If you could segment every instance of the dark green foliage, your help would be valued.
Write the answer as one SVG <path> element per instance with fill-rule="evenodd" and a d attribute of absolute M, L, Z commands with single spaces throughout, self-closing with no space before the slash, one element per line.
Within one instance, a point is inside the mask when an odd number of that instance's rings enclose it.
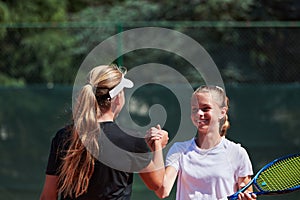
<path fill-rule="evenodd" d="M 299 60 L 296 55 L 299 50 L 299 22 L 295 29 L 283 26 L 272 27 L 272 21 L 262 26 L 258 21 L 298 20 L 300 7 L 298 1 L 292 0 L 261 1 L 253 0 L 209 0 L 177 1 L 169 0 L 165 1 L 149 0 L 138 1 L 130 0 L 99 1 L 93 0 L 62 1 L 58 0 L 13 1 L 1 0 L 0 5 L 0 46 L 0 85 L 23 86 L 29 84 L 72 84 L 79 66 L 87 54 L 98 44 L 109 37 L 122 31 L 137 27 L 150 26 L 156 26 L 165 27 L 180 31 L 195 39 L 209 52 L 219 68 L 225 81 L 230 82 L 248 83 L 253 82 L 296 82 L 300 81 Z M 153 61 L 160 61 L 165 64 L 178 63 L 178 58 L 153 51 L 135 54 L 124 55 L 118 62 L 130 68 L 139 63 L 145 63 Z M 247 27 L 247 21 L 254 21 L 258 25 Z M 184 73 L 190 76 L 194 73 L 188 70 Z M 241 25 L 239 21 L 246 22 Z"/>

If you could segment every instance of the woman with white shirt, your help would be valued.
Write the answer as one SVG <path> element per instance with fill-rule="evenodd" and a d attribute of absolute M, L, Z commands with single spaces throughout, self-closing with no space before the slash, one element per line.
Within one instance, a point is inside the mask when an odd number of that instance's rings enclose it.
<path fill-rule="evenodd" d="M 177 177 L 177 189 L 176 200 L 200 199 L 206 200 L 227 199 L 227 197 L 246 185 L 251 179 L 253 172 L 251 162 L 245 149 L 241 145 L 228 140 L 225 135 L 229 125 L 227 113 L 228 109 L 228 99 L 223 89 L 217 86 L 200 86 L 193 94 L 191 100 L 191 119 L 193 123 L 197 128 L 197 136 L 188 141 L 175 143 L 170 149 L 167 155 L 166 162 L 166 168 L 162 187 L 155 191 L 156 195 L 161 198 L 168 197 Z M 256 199 L 256 194 L 249 194 L 252 190 L 251 186 L 244 193 L 239 194 L 239 199 Z M 159 135 L 160 131 L 155 128 L 151 128 L 148 133 L 155 140 L 155 136 Z"/>

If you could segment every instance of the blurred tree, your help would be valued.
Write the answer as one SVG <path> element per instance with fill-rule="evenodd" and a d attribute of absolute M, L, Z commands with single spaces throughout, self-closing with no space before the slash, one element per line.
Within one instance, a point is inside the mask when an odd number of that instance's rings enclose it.
<path fill-rule="evenodd" d="M 299 49 L 298 29 L 290 32 L 283 28 L 252 28 L 247 30 L 237 27 L 220 25 L 200 27 L 191 23 L 184 25 L 184 21 L 192 22 L 207 21 L 219 22 L 242 21 L 277 20 L 299 20 L 299 2 L 295 0 L 260 1 L 256 0 L 186 0 L 178 1 L 168 0 L 164 1 L 152 0 L 135 1 L 131 0 L 105 0 L 101 1 L 91 0 L 62 1 L 58 0 L 39 0 L 31 1 L 1 0 L 0 5 L 0 21 L 3 25 L 0 29 L 1 60 L 0 67 L 0 85 L 22 85 L 36 83 L 72 83 L 76 72 L 84 57 L 99 43 L 109 37 L 121 31 L 131 28 L 150 25 L 145 22 L 154 21 L 169 21 L 164 26 L 183 32 L 200 42 L 213 57 L 217 65 L 223 73 L 225 81 L 234 82 L 275 81 L 296 81 L 300 79 L 293 72 L 282 69 L 287 65 L 296 71 L 299 64 L 295 57 Z M 132 66 L 150 61 L 158 61 L 164 64 L 169 64 L 170 56 L 157 51 L 150 53 L 146 51 L 136 55 L 125 55 L 122 62 Z M 175 58 L 174 64 L 186 65 L 186 63 L 179 58 Z M 273 49 L 286 49 L 285 55 L 281 56 Z M 223 59 L 236 54 L 235 60 Z M 193 75 L 191 71 L 186 71 L 189 76 Z M 181 21 L 181 26 L 177 25 L 176 21 Z M 265 76 L 271 72 L 273 76 Z M 257 66 L 264 69 L 259 70 Z"/>
<path fill-rule="evenodd" d="M 215 0 L 205 1 L 201 0 L 187 1 L 157 1 L 153 0 L 143 1 L 136 1 L 129 0 L 118 2 L 112 5 L 107 4 L 96 7 L 92 6 L 79 12 L 75 13 L 71 16 L 71 20 L 75 22 L 101 22 L 105 25 L 103 27 L 91 28 L 80 30 L 75 33 L 75 37 L 79 43 L 84 42 L 84 45 L 77 45 L 82 48 L 76 48 L 81 56 L 86 55 L 88 51 L 92 49 L 100 42 L 120 31 L 135 27 L 147 26 L 147 23 L 139 24 L 142 21 L 169 21 L 164 25 L 160 25 L 180 31 L 190 36 L 199 41 L 205 41 L 205 48 L 212 48 L 209 45 L 218 41 L 225 43 L 229 41 L 237 43 L 239 38 L 235 38 L 235 35 L 232 35 L 232 29 L 224 29 L 224 27 L 217 27 L 212 31 L 204 28 L 185 26 L 176 25 L 176 21 L 203 21 L 214 20 L 218 21 L 227 20 L 246 20 L 251 10 L 253 0 L 240 1 L 234 0 Z M 175 55 L 160 51 L 138 50 L 140 51 L 123 56 L 122 63 L 129 68 L 141 64 L 151 62 L 155 62 L 168 65 L 174 67 L 188 78 L 191 82 L 199 80 L 199 77 L 195 75 L 194 71 L 186 70 L 192 67 L 183 69 L 182 66 L 190 66 L 187 62 L 181 58 Z M 106 24 L 103 22 L 109 22 L 115 24 Z"/>
<path fill-rule="evenodd" d="M 34 23 L 54 23 L 67 21 L 66 2 L 58 0 L 36 0 L 34 1 L 1 1 L 0 7 L 5 7 L 8 13 L 6 18 L 1 19 L 1 23 L 9 23 L 17 27 L 8 27 L 6 31 L 6 36 L 0 40 L 1 50 L 0 58 L 1 58 L 0 68 L 1 72 L 0 77 L 0 83 L 3 85 L 10 85 L 21 86 L 27 83 L 51 83 L 55 82 L 62 83 L 71 81 L 72 67 L 72 59 L 69 53 L 72 46 L 73 40 L 67 30 L 55 30 L 55 28 L 40 28 Z M 28 28 L 30 26 L 33 28 Z"/>
<path fill-rule="evenodd" d="M 281 28 L 270 27 L 264 28 L 254 29 L 253 33 L 249 38 L 249 42 L 251 42 L 253 46 L 250 53 L 253 69 L 259 69 L 260 74 L 264 82 L 273 83 L 299 82 L 300 80 L 299 64 L 300 64 L 298 57 L 300 51 L 299 28 L 293 29 L 291 31 L 283 27 Z M 280 21 L 288 21 L 291 25 L 294 21 L 297 22 L 300 18 L 300 2 L 297 0 L 266 0 L 264 1 L 258 1 L 255 5 L 251 17 L 253 20 Z"/>
<path fill-rule="evenodd" d="M 1 2 L 0 3 L 0 22 L 4 23 L 8 22 L 9 18 L 9 11 L 5 3 Z M 0 31 L 0 39 L 1 39 L 5 36 L 6 32 L 6 28 L 1 28 Z"/>

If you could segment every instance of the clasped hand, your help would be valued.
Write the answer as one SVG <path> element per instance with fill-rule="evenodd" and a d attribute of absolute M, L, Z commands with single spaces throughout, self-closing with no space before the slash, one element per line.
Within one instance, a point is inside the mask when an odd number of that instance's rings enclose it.
<path fill-rule="evenodd" d="M 160 125 L 155 126 L 157 127 L 151 127 L 147 132 L 145 138 L 145 140 L 150 149 L 153 151 L 157 150 L 162 149 L 167 145 L 169 139 L 168 134 L 168 132 L 162 129 L 161 129 Z"/>

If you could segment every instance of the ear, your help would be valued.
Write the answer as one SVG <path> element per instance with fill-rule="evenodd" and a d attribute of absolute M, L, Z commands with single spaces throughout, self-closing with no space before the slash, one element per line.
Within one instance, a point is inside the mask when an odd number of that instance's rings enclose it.
<path fill-rule="evenodd" d="M 221 110 L 221 115 L 220 113 L 219 119 L 221 119 L 225 117 L 227 113 L 228 108 L 226 107 L 222 107 Z"/>
<path fill-rule="evenodd" d="M 113 104 L 115 105 L 119 105 L 120 103 L 120 97 L 121 93 L 117 94 L 112 100 Z"/>

